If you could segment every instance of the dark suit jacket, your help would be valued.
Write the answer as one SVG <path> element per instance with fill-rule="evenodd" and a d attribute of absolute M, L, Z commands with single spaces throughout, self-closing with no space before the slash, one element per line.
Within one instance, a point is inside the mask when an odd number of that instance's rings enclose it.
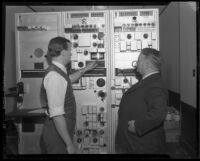
<path fill-rule="evenodd" d="M 166 89 L 163 84 L 160 73 L 155 74 L 151 75 L 143 80 L 134 85 L 128 90 L 124 94 L 121 101 L 118 113 L 118 126 L 116 134 L 116 147 L 120 147 L 124 153 L 143 154 L 153 154 L 162 153 L 164 149 L 165 145 L 165 135 L 163 125 L 166 116 L 167 98 L 168 94 Z M 131 133 L 133 132 L 128 131 L 128 121 L 135 120 L 136 133 Z"/>

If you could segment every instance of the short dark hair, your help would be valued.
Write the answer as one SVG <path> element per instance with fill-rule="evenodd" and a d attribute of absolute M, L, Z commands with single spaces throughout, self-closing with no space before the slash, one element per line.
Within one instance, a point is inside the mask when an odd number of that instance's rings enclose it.
<path fill-rule="evenodd" d="M 49 42 L 47 55 L 50 57 L 55 57 L 59 56 L 61 52 L 63 49 L 67 50 L 68 48 L 68 44 L 66 44 L 71 42 L 67 39 L 63 37 L 54 37 L 56 38 L 52 38 Z"/>
<path fill-rule="evenodd" d="M 141 53 L 151 60 L 151 61 L 154 66 L 155 67 L 159 70 L 161 70 L 162 62 L 163 64 L 163 59 L 159 51 L 155 49 L 151 48 L 143 48 L 141 51 Z"/>

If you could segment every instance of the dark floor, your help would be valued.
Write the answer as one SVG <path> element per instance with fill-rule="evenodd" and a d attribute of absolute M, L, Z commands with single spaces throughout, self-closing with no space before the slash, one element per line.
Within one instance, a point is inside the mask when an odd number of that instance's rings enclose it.
<path fill-rule="evenodd" d="M 191 158 L 183 147 L 178 143 L 167 143 L 167 147 L 168 155 L 169 155 L 171 159 L 191 159 Z"/>

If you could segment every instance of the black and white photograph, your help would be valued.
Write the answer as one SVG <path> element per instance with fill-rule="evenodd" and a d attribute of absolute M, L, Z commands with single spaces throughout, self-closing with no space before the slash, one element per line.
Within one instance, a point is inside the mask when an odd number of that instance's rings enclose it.
<path fill-rule="evenodd" d="M 2 7 L 2 24 L 3 28 L 2 32 L 3 90 L 2 123 L 3 159 L 10 159 L 34 159 L 73 158 L 131 159 L 137 158 L 150 159 L 195 159 L 200 158 L 200 144 L 199 73 L 199 19 L 199 1 L 161 1 L 155 2 L 133 1 L 121 3 L 114 2 L 96 3 L 89 2 L 75 3 L 67 2 L 3 2 Z"/>

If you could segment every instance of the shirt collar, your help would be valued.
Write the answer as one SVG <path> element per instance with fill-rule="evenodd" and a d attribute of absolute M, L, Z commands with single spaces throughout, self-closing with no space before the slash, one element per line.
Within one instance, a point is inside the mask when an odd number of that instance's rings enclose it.
<path fill-rule="evenodd" d="M 52 64 L 56 65 L 58 67 L 67 74 L 67 71 L 64 65 L 58 62 L 54 61 L 52 61 Z"/>
<path fill-rule="evenodd" d="M 156 71 L 152 72 L 144 76 L 142 79 L 144 79 L 148 77 L 153 74 L 158 73 L 159 73 L 159 71 Z"/>

